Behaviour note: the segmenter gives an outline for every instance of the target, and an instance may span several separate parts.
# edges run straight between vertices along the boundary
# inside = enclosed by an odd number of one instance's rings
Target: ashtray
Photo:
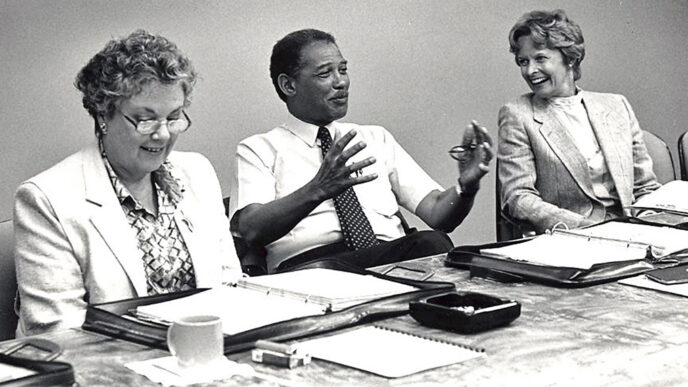
[[[410,315],[421,324],[431,327],[463,333],[475,333],[506,325],[507,325],[520,316],[521,305],[516,301],[499,298],[485,294],[470,292],[458,292],[454,291],[410,302]]]

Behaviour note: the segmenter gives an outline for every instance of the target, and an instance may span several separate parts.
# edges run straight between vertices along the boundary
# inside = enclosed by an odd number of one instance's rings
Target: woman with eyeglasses
[[[186,110],[197,77],[192,65],[173,43],[163,37],[138,30],[124,38],[110,41],[77,75],[75,85],[83,95],[83,105],[95,122],[96,142],[22,184],[15,195],[15,254],[19,295],[19,336],[79,326],[84,322],[87,305],[122,299],[174,292],[203,287],[212,287],[235,281],[241,274],[223,205],[220,187],[214,171],[208,160],[200,154],[172,151],[178,137],[192,125]]]
[[[581,29],[560,10],[550,12],[536,11],[525,14],[512,28],[509,35],[510,49],[523,77],[531,92],[505,105],[499,113],[498,158],[498,177],[501,184],[501,208],[518,221],[529,223],[540,233],[562,222],[569,228],[582,227],[623,215],[630,215],[629,207],[635,200],[659,187],[636,117],[627,99],[623,95],[585,91],[575,85],[581,76],[581,63],[585,55],[585,47]]]

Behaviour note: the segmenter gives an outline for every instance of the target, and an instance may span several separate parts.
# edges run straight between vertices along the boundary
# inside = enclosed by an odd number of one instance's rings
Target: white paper
[[[211,367],[207,367],[195,369],[183,369],[178,366],[176,357],[171,356],[158,358],[124,364],[126,367],[137,373],[146,377],[152,381],[167,386],[184,386],[192,384],[212,382],[218,380],[228,379],[235,375],[250,377],[254,375],[254,370],[249,364],[240,364],[223,357],[221,361]]]
[[[8,364],[0,363],[0,382],[5,382],[16,379],[36,374],[36,372],[32,370]]]
[[[660,257],[668,255],[688,248],[688,231],[674,228],[621,222],[609,222],[588,228],[568,231],[568,232],[583,235],[588,235],[599,238],[605,238],[646,244],[652,247],[653,256]]]
[[[277,322],[305,316],[324,314],[324,308],[320,305],[302,302],[298,300],[269,295],[248,289],[223,286],[198,293],[190,296],[155,304],[137,307],[137,313],[155,317],[168,321],[174,321],[182,317],[197,315],[215,315],[222,319],[223,333],[230,335]]]
[[[671,211],[681,213],[688,215],[688,185],[688,181],[678,180],[673,180],[663,185],[655,191],[643,196],[632,205],[632,208],[639,209],[650,209]]]
[[[483,352],[457,345],[450,344],[373,326],[367,326],[359,329],[347,331],[330,336],[299,343],[300,349],[313,357],[366,371],[390,378],[400,377],[427,370],[484,356]]]
[[[241,279],[237,285],[253,289],[268,289],[272,292],[286,296],[290,294],[302,298],[307,297],[316,302],[332,305],[333,310],[338,310],[351,305],[387,296],[409,292],[417,290],[415,287],[379,278],[372,276],[328,269],[314,268],[278,274]]]
[[[665,285],[649,279],[644,275],[644,274],[638,276],[632,277],[618,281],[621,284],[633,286],[642,288],[655,290],[663,292],[670,293],[686,297],[688,297],[688,283],[680,284]]]
[[[612,243],[605,241],[563,234],[554,233],[540,235],[528,241],[496,248],[484,249],[480,250],[482,254],[547,266],[576,268],[588,270],[595,264],[644,259],[647,255],[647,248],[639,246],[628,245],[621,243]]]

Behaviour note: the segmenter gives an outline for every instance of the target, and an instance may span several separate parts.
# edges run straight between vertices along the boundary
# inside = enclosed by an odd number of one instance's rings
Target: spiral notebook
[[[366,327],[346,331],[330,336],[315,339],[299,343],[299,350],[309,353],[312,357],[355,368],[389,378],[396,378],[485,356],[484,350],[464,345],[380,326],[364,326]]]

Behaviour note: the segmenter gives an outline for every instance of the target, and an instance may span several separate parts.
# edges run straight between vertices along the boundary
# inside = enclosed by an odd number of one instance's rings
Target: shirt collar
[[[291,114],[284,124],[280,126],[289,131],[295,135],[311,148],[316,146],[316,142],[319,126],[302,121],[292,115]],[[332,138],[334,139],[337,125],[338,125],[336,121],[324,126],[328,129]]]
[[[160,190],[167,195],[175,207],[183,199],[183,195],[185,188],[182,182],[174,176],[174,167],[170,161],[166,160],[157,170],[152,173],[152,179],[156,189]],[[122,182],[112,167],[103,150],[102,157],[107,172],[118,199],[121,204],[129,198],[134,201],[136,207],[141,206]]]

